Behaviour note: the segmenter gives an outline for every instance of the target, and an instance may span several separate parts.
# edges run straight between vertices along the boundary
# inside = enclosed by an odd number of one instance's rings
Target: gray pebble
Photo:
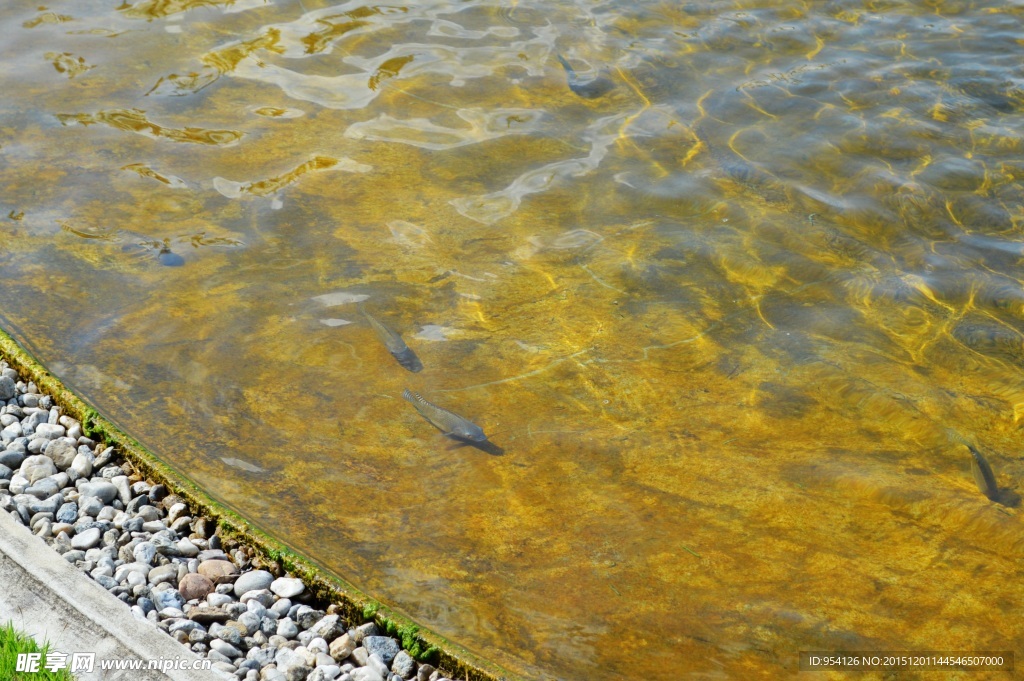
[[[390,669],[402,679],[409,679],[415,674],[416,665],[415,660],[406,652],[403,650],[396,655]]]
[[[212,625],[209,632],[214,636],[231,644],[237,646],[242,644],[242,635],[238,629],[230,626],[218,625],[215,629]]]
[[[110,483],[115,487],[119,499],[123,504],[127,504],[132,500],[132,496],[128,479],[128,477],[124,475],[117,475],[110,479]]]
[[[272,574],[263,570],[253,570],[239,576],[234,585],[234,591],[236,596],[240,597],[248,591],[267,589],[275,579]]]
[[[218,607],[226,604],[232,602],[233,599],[229,596],[225,594],[220,594],[215,592],[209,594],[206,600],[211,606]]]
[[[92,452],[78,452],[72,461],[70,468],[76,472],[81,477],[87,477],[92,474],[94,458]]]
[[[35,435],[39,438],[49,440],[53,440],[64,436],[66,432],[64,427],[59,425],[47,423],[40,423],[35,429]]]
[[[95,496],[80,496],[78,501],[79,519],[88,516],[95,517],[101,512],[104,507],[104,502],[99,498]]]
[[[211,650],[214,650],[231,659],[237,658],[242,656],[242,652],[227,642],[219,638],[214,638],[209,643]]]
[[[279,618],[287,616],[289,609],[293,606],[289,598],[282,598],[274,603],[269,609],[278,615]]]
[[[58,469],[64,470],[71,466],[78,453],[76,445],[63,438],[59,438],[49,442],[44,451],[45,455],[51,458]]]
[[[55,514],[58,508],[65,502],[62,494],[58,493],[43,500],[36,500],[28,504],[29,510],[33,513],[46,513]]]
[[[237,621],[246,628],[246,635],[251,636],[260,628],[261,618],[253,612],[246,611],[239,615]]]
[[[294,621],[290,618],[286,618],[278,620],[276,634],[287,639],[293,639],[298,635],[299,631],[298,627]]]
[[[380,630],[375,622],[368,622],[355,628],[353,638],[356,643],[361,643],[366,636],[375,636],[380,634]]]
[[[261,668],[273,662],[276,650],[271,648],[254,648],[249,650],[246,656],[249,660],[256,662]]]
[[[188,619],[179,619],[171,624],[168,632],[172,634],[178,631],[183,631],[191,633],[193,631],[197,630],[202,631],[203,627],[198,623]]]
[[[159,510],[155,507],[151,505],[140,506],[138,510],[138,517],[142,518],[143,522],[151,522],[159,520],[160,516]]]
[[[152,542],[144,541],[135,546],[132,552],[135,561],[151,565],[156,554],[156,547]]]
[[[251,599],[246,603],[248,612],[253,614],[257,617],[261,619],[265,617],[269,611],[267,609],[261,602],[255,599]],[[275,615],[272,619],[277,619]]]
[[[28,457],[23,461],[19,471],[21,475],[28,480],[30,484],[55,474],[57,470],[52,460],[48,457],[44,455],[35,455]]]
[[[318,610],[304,605],[299,607],[294,618],[301,629],[308,629],[317,623],[325,615],[324,611]]]
[[[214,664],[221,662],[228,664],[230,664],[230,658],[215,650],[211,649],[207,652],[206,657],[214,662]]]
[[[16,395],[16,384],[14,379],[7,375],[2,375],[0,378],[0,400],[8,400],[14,398]]]
[[[105,505],[110,503],[118,496],[117,488],[109,482],[104,480],[99,480],[81,483],[78,488],[79,493],[83,496],[93,496],[99,498]]]
[[[370,667],[364,666],[353,670],[350,675],[352,681],[384,681],[384,677],[380,675],[377,671]]]
[[[51,476],[37,481],[33,484],[26,488],[24,493],[30,494],[40,499],[44,499],[55,494],[61,487],[55,479]]]
[[[168,607],[173,607],[179,609],[183,607],[185,602],[178,591],[172,588],[160,591],[153,590],[152,599],[157,610],[161,610]],[[132,574],[139,574],[134,572]]]
[[[270,591],[266,589],[260,589],[245,592],[240,599],[240,602],[248,604],[250,602],[255,601],[266,607],[268,607],[273,604],[274,598]]]
[[[4,465],[10,469],[20,469],[21,466],[26,457],[25,452],[25,448],[21,446],[21,451],[8,449],[0,453],[0,465]]]
[[[390,674],[388,666],[377,653],[370,653],[368,660],[368,666],[376,672],[382,678],[387,679]]]
[[[291,598],[302,593],[305,588],[303,583],[300,579],[283,577],[274,580],[269,587],[272,592],[282,598]]]
[[[177,584],[178,566],[172,562],[167,564],[155,567],[150,571],[148,577],[149,583],[155,586],[163,582]]]
[[[75,535],[71,540],[72,549],[83,550],[91,548],[99,544],[101,536],[101,532],[99,528],[93,527]]]
[[[183,538],[177,542],[177,548],[181,556],[190,557],[190,558],[195,557],[199,554],[199,550],[188,538]]]
[[[332,641],[339,636],[345,633],[345,628],[339,623],[339,615],[326,615],[319,620],[310,627],[310,631],[319,637],[321,637],[327,641]]]
[[[367,649],[369,653],[378,655],[385,665],[389,667],[401,649],[399,644],[395,639],[385,636],[366,636],[361,644]]]

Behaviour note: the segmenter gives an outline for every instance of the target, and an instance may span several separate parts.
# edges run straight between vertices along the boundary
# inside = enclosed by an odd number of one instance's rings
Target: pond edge
[[[34,382],[40,391],[51,396],[64,413],[80,421],[84,433],[93,440],[113,446],[144,475],[182,497],[193,511],[204,514],[216,521],[221,535],[249,546],[256,552],[253,569],[273,564],[301,579],[317,600],[337,605],[342,619],[353,626],[373,620],[382,630],[399,639],[407,651],[418,648],[420,652],[416,657],[450,673],[459,681],[526,681],[525,677],[518,676],[482,658],[448,639],[417,624],[413,620],[363,592],[343,578],[330,572],[316,561],[301,555],[292,547],[262,531],[235,511],[215,500],[193,482],[163,461],[68,388],[26,349],[4,330],[0,328],[0,356],[19,372],[23,380]]]

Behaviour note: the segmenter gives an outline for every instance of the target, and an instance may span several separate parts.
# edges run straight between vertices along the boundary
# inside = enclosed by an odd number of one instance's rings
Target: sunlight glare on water
[[[264,529],[422,624],[523,676],[550,679],[784,678],[797,673],[799,650],[1007,650],[1021,647],[1023,535],[1011,494],[990,502],[971,478],[969,442],[994,466],[999,487],[1020,490],[1024,409],[1024,191],[1024,8],[1013,2],[928,1],[536,3],[441,0],[389,5],[292,1],[142,0],[120,4],[63,1],[41,6],[7,4],[2,9],[0,287],[2,323],[68,384],[172,465]],[[481,426],[499,451],[446,440],[400,396],[406,387]],[[400,334],[425,367],[411,374],[395,361],[365,314]]]

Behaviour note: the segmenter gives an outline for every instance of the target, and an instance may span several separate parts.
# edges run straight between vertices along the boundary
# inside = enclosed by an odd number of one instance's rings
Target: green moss
[[[364,619],[369,620],[373,620],[379,610],[380,604],[374,601],[372,601],[363,606],[363,615]]]
[[[408,650],[418,643],[419,637],[419,627],[410,623],[397,629],[395,636],[401,640],[402,647]]]

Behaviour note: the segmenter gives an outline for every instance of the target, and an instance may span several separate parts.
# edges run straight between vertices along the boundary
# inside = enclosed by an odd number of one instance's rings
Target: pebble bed
[[[68,416],[32,383],[24,383],[6,361],[0,361],[0,509],[31,529],[61,555],[126,604],[125,616],[149,621],[204,658],[227,678],[268,681],[449,681],[445,674],[428,664],[418,663],[372,621],[346,630],[334,605],[321,609],[300,579],[253,568],[254,550],[231,539],[222,540],[212,519],[193,515],[185,503],[163,485],[144,480],[116,451],[84,436],[80,422]]]

